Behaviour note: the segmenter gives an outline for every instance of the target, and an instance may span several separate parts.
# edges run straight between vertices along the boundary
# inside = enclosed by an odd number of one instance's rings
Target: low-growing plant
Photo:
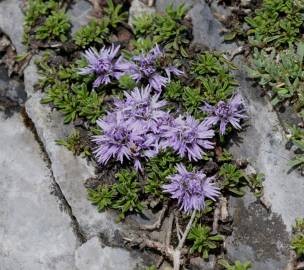
[[[259,198],[260,197],[263,195],[263,182],[265,177],[264,174],[260,173],[252,175],[244,175],[248,184],[248,185],[251,189],[255,195],[255,196]]]
[[[64,11],[52,11],[51,15],[48,16],[43,24],[36,29],[36,39],[41,40],[49,40],[47,41],[59,40],[64,43],[68,39],[67,35],[69,31],[71,26],[69,22],[68,18]]]
[[[304,89],[304,72],[303,68],[304,48],[304,43],[299,43],[294,47],[292,46],[287,50],[277,53],[274,49],[269,52],[264,50],[259,50],[255,47],[251,62],[251,67],[248,69],[250,77],[256,79],[263,88],[272,91],[272,104],[275,106],[288,99],[294,104],[295,110],[299,112],[304,106],[304,97],[303,93]]]
[[[191,114],[195,116],[197,119],[202,118],[202,114],[203,114],[200,108],[202,104],[203,99],[200,89],[198,88],[185,87],[183,90],[182,99],[182,104],[186,111]]]
[[[229,163],[225,163],[220,167],[219,176],[223,179],[220,183],[223,189],[224,189],[233,194],[237,196],[243,196],[245,193],[244,187],[246,184],[243,172],[236,167],[235,165]]]
[[[98,20],[94,19],[90,21],[88,25],[83,26],[76,31],[74,35],[75,44],[83,48],[85,48],[94,44],[104,44],[107,37],[109,33],[109,19],[105,17],[106,18],[103,18]]]
[[[304,130],[296,126],[294,126],[290,128],[290,130],[291,132],[289,140],[296,146],[298,151],[300,151],[300,153],[296,154],[294,158],[288,162],[291,167],[298,167],[303,165],[304,163]]]
[[[212,236],[210,227],[198,224],[199,225],[194,225],[191,229],[187,238],[192,244],[191,251],[194,252],[198,252],[203,254],[203,258],[206,259],[208,258],[210,250],[212,250],[218,248],[219,244],[219,242],[223,241],[223,240],[222,236],[218,235],[213,235]]]
[[[302,218],[297,218],[294,226],[293,227],[293,235],[291,241],[291,248],[295,251],[297,256],[301,259],[304,255],[304,219]]]
[[[161,187],[168,181],[167,177],[172,174],[176,173],[176,166],[182,159],[179,157],[170,150],[160,152],[157,156],[152,158],[147,162],[146,167],[147,183],[145,186],[145,192],[150,195],[151,195],[155,198],[163,198],[164,194]]]
[[[167,86],[164,92],[164,97],[169,101],[177,102],[181,102],[182,101],[182,97],[184,92],[184,87],[181,82],[182,81],[179,80],[175,81],[171,81]]]
[[[111,0],[107,0],[107,5],[104,9],[104,11],[106,15],[109,19],[109,23],[114,29],[120,24],[127,21],[128,16],[128,12],[124,11],[123,10],[123,6],[120,4],[114,5],[113,1]]]
[[[281,47],[292,44],[301,38],[301,30],[303,27],[304,20],[303,15],[304,8],[300,1],[288,0],[267,0],[262,3],[261,8],[257,9],[254,15],[250,16],[245,19],[250,28],[247,32],[251,44],[258,47],[270,46]]]
[[[298,233],[292,238],[291,243],[291,247],[296,253],[298,257],[303,257],[304,255],[304,233]]]
[[[218,262],[221,266],[225,267],[226,270],[247,270],[251,268],[252,266],[252,264],[251,263],[247,261],[248,262],[241,263],[240,261],[236,261],[234,265],[230,265],[228,261],[222,259]]]
[[[231,73],[231,70],[237,69],[232,63],[227,60],[220,54],[213,52],[203,52],[192,64],[191,71],[197,80],[201,81],[203,92],[202,90],[203,100],[211,104],[215,104],[220,101],[224,101],[228,99],[234,93],[234,87],[238,84]]]
[[[55,142],[59,145],[63,145],[64,146],[75,155],[91,156],[91,152],[89,146],[84,144],[81,139],[80,132],[77,130],[73,130],[70,134],[66,139],[59,139]]]
[[[136,83],[134,79],[129,75],[122,75],[119,79],[119,87],[125,90],[131,90],[135,88],[136,87]]]
[[[94,189],[88,189],[88,198],[91,203],[97,206],[97,210],[100,211],[102,211],[108,208],[111,208],[113,204],[113,200],[114,201],[117,194],[116,190],[110,186],[105,185],[101,185]]]
[[[176,54],[180,54],[184,57],[188,56],[187,50],[184,48],[190,43],[191,35],[186,27],[183,22],[185,16],[188,9],[184,4],[180,4],[175,10],[172,4],[166,8],[165,14],[146,14],[134,19],[133,24],[134,30],[137,37],[145,37],[150,36],[154,43],[158,43],[174,55]]]
[[[51,103],[56,107],[64,114],[64,123],[69,123],[74,120],[78,117],[82,117],[89,121],[90,123],[94,124],[98,118],[104,114],[104,109],[102,105],[104,101],[104,94],[97,94],[93,89],[90,93],[85,83],[79,84],[75,84],[71,86],[67,83],[64,83],[59,81],[52,86],[47,89],[45,97],[40,101],[44,104]]]
[[[53,11],[59,10],[60,6],[60,1],[51,0],[47,1],[39,0],[28,0],[26,4],[25,10],[24,29],[23,42],[26,44],[30,43],[29,42],[29,35],[30,31],[34,28],[39,20],[44,17],[49,15]]]
[[[124,219],[127,213],[136,212],[141,213],[143,209],[143,205],[140,201],[140,192],[141,190],[139,182],[137,180],[137,173],[133,170],[122,170],[115,175],[117,182],[111,185],[101,185],[95,189],[88,189],[88,199],[95,205],[97,205],[98,210],[102,211],[108,208],[116,209],[120,212],[119,219]]]

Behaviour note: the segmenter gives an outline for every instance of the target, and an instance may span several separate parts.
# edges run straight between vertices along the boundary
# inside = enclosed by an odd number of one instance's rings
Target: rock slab
[[[1,143],[0,150],[0,218],[0,270],[7,270],[15,269],[26,270],[60,270],[64,269],[69,270],[76,270],[74,263],[74,250],[77,244],[76,238],[72,230],[70,217],[65,213],[60,210],[58,200],[55,196],[50,194],[52,182],[51,172],[44,161],[38,144],[35,140],[33,134],[24,125],[20,114],[14,114],[8,119],[0,112],[0,139]]]

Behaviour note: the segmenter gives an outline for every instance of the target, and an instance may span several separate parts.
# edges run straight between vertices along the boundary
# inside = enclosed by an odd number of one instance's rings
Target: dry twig
[[[196,214],[196,211],[193,212],[184,232],[181,234],[180,239],[176,248],[173,248],[170,243],[171,242],[172,228],[174,220],[174,212],[170,214],[168,224],[166,238],[164,244],[153,240],[140,238],[133,239],[129,238],[124,238],[125,241],[138,245],[141,249],[147,247],[158,251],[164,256],[165,256],[173,261],[174,270],[179,270],[183,262],[182,255],[186,254],[187,249],[183,248],[185,242],[188,234],[190,230]]]

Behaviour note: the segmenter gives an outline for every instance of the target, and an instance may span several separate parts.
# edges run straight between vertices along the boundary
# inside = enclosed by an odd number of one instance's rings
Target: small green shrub
[[[291,247],[296,253],[298,257],[303,257],[304,255],[304,219],[302,218],[297,218],[296,221],[295,225],[293,227],[293,234],[291,242]]]
[[[163,198],[164,194],[161,188],[163,184],[167,183],[167,177],[172,174],[176,173],[176,165],[182,160],[170,150],[160,152],[157,156],[152,158],[148,161],[146,165],[147,183],[145,186],[145,192],[150,195],[154,196],[156,198]]]
[[[219,176],[223,179],[220,183],[221,187],[231,193],[238,196],[242,196],[245,194],[245,190],[243,188],[246,184],[246,183],[243,172],[236,167],[235,165],[229,163],[225,163],[220,167]]]
[[[47,1],[39,0],[28,0],[26,4],[25,12],[24,25],[24,30],[23,41],[25,44],[29,44],[29,34],[31,30],[35,27],[39,19],[44,18],[44,17],[49,15],[53,11],[59,10],[60,4],[60,0],[59,2],[54,0]]]
[[[112,0],[107,0],[107,5],[104,11],[106,15],[109,19],[109,23],[112,27],[114,29],[120,24],[127,21],[128,16],[128,12],[123,11],[123,7],[120,3],[115,6]]]
[[[202,104],[203,100],[200,89],[198,88],[185,87],[183,91],[182,98],[182,103],[184,107],[187,112],[193,115],[197,118],[201,118],[202,114],[203,114],[200,108]]]
[[[104,95],[97,94],[93,89],[90,93],[85,83],[79,84],[75,84],[71,86],[67,83],[58,81],[46,90],[46,96],[40,101],[44,104],[50,103],[54,105],[60,111],[64,114],[64,123],[69,123],[73,121],[78,117],[82,117],[89,121],[90,123],[94,124],[98,118],[104,114],[103,101],[104,103]]]
[[[77,130],[73,130],[69,136],[65,139],[59,139],[55,142],[59,145],[63,145],[64,146],[75,155],[77,155],[90,156],[91,154],[89,147],[89,146],[84,145],[81,139],[80,132]]]
[[[234,88],[237,84],[237,82],[231,74],[230,75],[231,70],[236,69],[236,68],[232,63],[227,60],[220,54],[213,52],[204,52],[193,62],[191,68],[191,72],[197,80],[201,81],[203,92],[202,90],[203,100],[209,103],[214,104],[221,100],[227,100],[234,93]]]
[[[252,266],[250,262],[241,263],[240,261],[236,261],[234,265],[230,265],[227,261],[222,259],[218,263],[224,267],[225,267],[226,270],[247,270],[251,268]]]
[[[134,19],[133,26],[137,38],[142,37],[151,37],[154,44],[157,43],[159,44],[174,55],[179,54],[187,58],[188,54],[185,48],[190,42],[191,38],[191,34],[188,32],[188,28],[184,25],[183,20],[188,9],[183,4],[174,9],[172,4],[166,8],[165,14],[146,14],[141,16]]]
[[[91,204],[97,205],[97,209],[100,211],[110,208],[118,210],[120,213],[120,219],[124,219],[126,214],[132,212],[142,212],[143,208],[139,198],[141,193],[140,183],[137,180],[137,172],[133,170],[122,170],[115,175],[117,182],[112,185],[108,185],[100,186],[96,189],[88,189],[88,199],[93,203]]]
[[[67,35],[69,31],[71,26],[69,22],[68,18],[64,11],[52,11],[50,16],[48,16],[43,24],[36,29],[36,39],[41,40],[49,40],[47,41],[59,40],[64,43],[68,39]]]
[[[294,47],[290,47],[288,50],[277,53],[274,49],[269,52],[255,48],[253,56],[251,60],[251,66],[248,70],[250,77],[256,79],[265,90],[271,89],[272,93],[272,104],[275,106],[288,99],[293,103],[296,111],[300,111],[304,106],[304,72],[303,68],[304,48],[304,43],[299,43]]]
[[[291,243],[291,247],[296,253],[298,257],[300,257],[304,256],[304,233],[300,233],[302,234],[296,234],[292,239]]]
[[[207,259],[209,255],[209,251],[218,248],[218,246],[219,242],[223,241],[223,240],[222,236],[218,235],[211,235],[211,231],[210,227],[202,225],[198,224],[200,225],[194,225],[191,229],[187,238],[192,244],[191,251],[194,252],[198,252],[203,254],[203,259]]]
[[[247,23],[251,27],[248,31],[249,41],[252,45],[259,47],[270,46],[279,47],[283,47],[294,43],[301,38],[301,30],[303,27],[304,18],[303,16],[304,8],[300,1],[288,0],[264,0],[260,9],[257,9],[254,16],[245,18]]]
[[[248,185],[254,193],[256,197],[260,198],[263,194],[263,182],[265,177],[264,174],[260,173],[252,175],[244,175],[248,184]]]
[[[95,43],[102,44],[104,44],[107,36],[109,35],[109,19],[107,18],[103,18],[99,20],[98,21],[94,19],[90,21],[88,25],[83,26],[76,31],[74,36],[75,44],[83,48],[90,46]]]
[[[88,189],[88,198],[91,203],[97,206],[98,211],[102,211],[108,208],[111,208],[114,200],[117,195],[117,193],[115,189],[110,186],[102,185],[100,186],[98,186],[96,190],[94,189]]]

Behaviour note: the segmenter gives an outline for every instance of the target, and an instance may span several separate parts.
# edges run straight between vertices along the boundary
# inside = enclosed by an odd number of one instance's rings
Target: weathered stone
[[[21,1],[19,0],[4,0],[0,1],[0,30],[10,37],[15,47],[18,54],[23,54],[26,50],[25,46],[22,44],[23,32],[24,15],[23,14],[20,7]]]
[[[105,247],[101,247],[101,244],[96,236],[88,241],[76,250],[75,254],[75,258],[76,266],[78,270],[98,270],[102,269],[111,270],[127,270],[142,269],[142,263],[139,258],[135,258],[131,256],[130,252],[120,248]]]
[[[138,0],[133,0],[131,4],[131,6],[129,10],[129,18],[128,23],[131,27],[133,22],[134,17],[140,16],[144,14],[150,14],[155,12],[155,8],[154,7],[150,7],[146,5],[142,2]]]
[[[225,245],[227,251],[227,255],[232,261],[239,260],[243,262],[247,261],[251,261],[253,265],[251,269],[256,270],[266,269],[271,270],[284,269],[288,262],[289,258],[289,235],[281,217],[274,213],[270,213],[257,201],[253,195],[249,193],[243,198],[230,198],[230,211],[233,217],[233,234],[226,240]]]
[[[212,50],[225,51],[230,51],[231,49],[236,47],[236,45],[232,43],[223,45],[224,40],[224,36],[222,32],[223,27],[221,23],[215,18],[209,6],[205,2],[201,1],[200,3],[195,4],[189,13],[192,19],[193,27],[193,37],[194,35],[193,43],[198,43],[203,45],[207,47]]]
[[[0,138],[1,144],[0,149],[0,168],[1,172],[0,179],[0,266],[2,270],[20,269],[25,270],[60,270],[64,269],[69,270],[76,270],[74,263],[74,250],[77,244],[77,241],[72,229],[70,216],[60,210],[58,200],[55,196],[50,194],[52,182],[51,173],[43,159],[38,143],[35,141],[34,136],[24,125],[20,114],[15,114],[7,119],[3,118],[3,114],[0,113]]]
[[[25,89],[29,98],[25,105],[27,113],[34,123],[39,136],[42,141],[51,161],[51,165],[53,172],[55,178],[72,209],[73,213],[78,221],[81,228],[89,237],[96,235],[101,232],[110,238],[114,236],[118,226],[115,222],[115,217],[110,216],[107,212],[98,213],[96,209],[87,199],[87,193],[83,184],[87,178],[94,176],[94,167],[90,165],[83,158],[73,156],[73,154],[65,148],[56,144],[57,139],[66,137],[71,132],[71,125],[63,125],[63,118],[62,114],[56,111],[52,111],[48,105],[42,105],[40,102],[43,94],[40,92],[34,92],[33,87],[38,80],[37,68],[34,63],[34,58],[24,72],[24,77]]]
[[[199,257],[191,258],[190,260],[191,270],[202,270],[200,269],[209,270],[214,270],[215,268],[216,259],[214,255],[210,255],[208,259],[209,260],[204,260],[203,258]]]
[[[180,4],[184,4],[188,6],[191,6],[197,2],[197,0],[164,0],[156,0],[155,7],[156,5],[156,10],[159,12],[164,12],[167,6],[171,5],[171,4],[175,7],[176,7]]]
[[[280,125],[277,115],[273,110],[269,102],[262,98],[259,90],[252,86],[252,82],[248,81],[246,72],[240,70],[236,73],[240,84],[239,90],[246,99],[248,111],[250,118],[248,125],[244,132],[240,133],[239,136],[242,143],[235,142],[231,150],[236,157],[248,159],[258,171],[265,174],[264,189],[265,198],[271,202],[273,212],[282,216],[282,219],[288,231],[291,231],[292,225],[297,217],[304,216],[304,208],[303,210],[304,198],[302,195],[304,191],[304,186],[302,177],[295,171],[291,171],[287,161],[292,158],[293,153],[285,149],[285,145],[287,141],[285,136],[284,131]],[[240,61],[239,64],[244,65]]]
[[[92,6],[88,1],[82,0],[78,0],[80,1],[76,1],[72,4],[71,9],[68,10],[68,14],[70,18],[72,24],[72,28],[71,30],[73,35],[81,26],[82,26],[86,25],[89,21],[89,16],[92,11]]]

